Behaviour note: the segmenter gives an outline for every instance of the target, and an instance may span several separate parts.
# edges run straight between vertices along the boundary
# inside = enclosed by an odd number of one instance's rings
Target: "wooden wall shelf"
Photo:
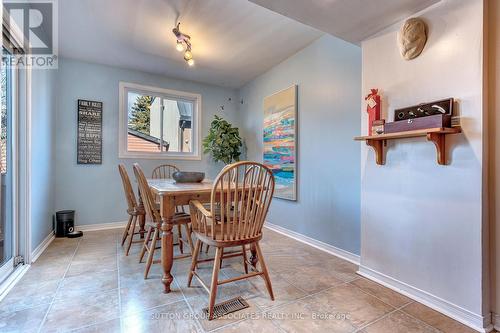
[[[446,135],[461,133],[461,127],[454,127],[452,128],[435,128],[401,132],[376,135],[355,137],[354,140],[361,141],[366,141],[366,144],[374,149],[376,158],[376,162],[379,166],[385,164],[384,152],[384,148],[386,145],[387,140],[392,140],[417,137],[427,137],[427,140],[432,142],[435,144],[437,152],[437,163],[440,165],[446,165],[446,148],[445,141]]]

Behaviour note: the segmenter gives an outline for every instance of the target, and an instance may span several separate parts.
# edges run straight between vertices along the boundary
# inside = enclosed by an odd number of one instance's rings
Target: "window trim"
[[[119,81],[119,158],[163,159],[184,160],[201,160],[201,138],[202,116],[201,108],[202,102],[202,98],[201,94],[174,90],[144,85]],[[158,153],[144,152],[128,151],[127,131],[128,131],[128,91],[141,92],[148,94],[154,94],[159,97],[166,98],[181,99],[188,100],[193,102],[193,126],[196,127],[192,130],[193,136],[192,140],[193,146],[193,152],[189,153],[181,152],[156,152]]]

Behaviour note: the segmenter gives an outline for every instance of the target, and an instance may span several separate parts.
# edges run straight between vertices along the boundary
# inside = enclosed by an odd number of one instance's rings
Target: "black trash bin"
[[[75,211],[73,210],[62,210],[64,211],[60,211],[56,212],[56,237],[67,237],[68,235],[69,234],[74,232],[74,223]]]

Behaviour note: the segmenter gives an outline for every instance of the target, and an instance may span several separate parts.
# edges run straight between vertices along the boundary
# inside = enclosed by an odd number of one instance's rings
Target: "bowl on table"
[[[172,174],[172,178],[178,183],[199,183],[203,181],[205,177],[205,173],[203,172],[193,172],[177,171],[179,172],[175,172]]]

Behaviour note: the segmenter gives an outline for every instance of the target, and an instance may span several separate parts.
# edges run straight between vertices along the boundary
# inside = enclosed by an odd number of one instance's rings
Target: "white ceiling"
[[[237,88],[285,59],[320,37],[323,33],[245,0],[59,0],[59,52],[61,56],[159,74],[229,87]],[[196,65],[190,69],[175,48],[175,37],[171,31],[178,18],[181,22],[181,31],[192,36],[193,52]]]
[[[264,7],[330,34],[338,37],[350,42],[357,44],[385,28],[403,19],[440,1],[441,0],[248,0]]]

